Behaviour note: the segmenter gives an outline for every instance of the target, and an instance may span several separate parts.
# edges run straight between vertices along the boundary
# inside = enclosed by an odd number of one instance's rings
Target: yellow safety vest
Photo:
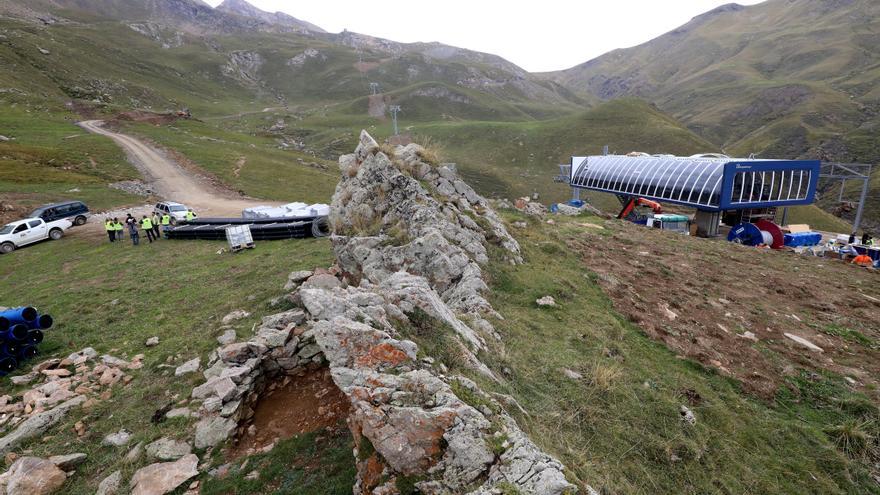
[[[105,228],[107,231],[111,231],[115,230],[112,221],[108,221],[106,222],[105,223]]]
[[[121,223],[115,223],[114,226],[114,230],[119,231],[123,231],[124,229],[123,224]]]
[[[162,216],[161,223],[164,226],[166,226],[170,224],[170,216],[166,214]]]
[[[154,214],[150,219],[152,224],[156,225],[157,227],[160,223],[160,218],[159,216]]]
[[[189,221],[193,220],[196,216],[193,212],[188,211],[186,215],[186,220]]]
[[[145,218],[141,220],[141,225],[143,230],[148,230],[152,229],[152,223],[150,219],[149,218]]]

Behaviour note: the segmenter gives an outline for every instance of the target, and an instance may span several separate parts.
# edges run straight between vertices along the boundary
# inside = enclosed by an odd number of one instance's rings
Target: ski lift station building
[[[712,154],[687,157],[635,153],[627,155],[573,156],[568,170],[568,182],[575,191],[581,189],[610,193],[622,197],[640,197],[697,209],[696,221],[701,235],[715,235],[722,213],[734,210],[762,210],[813,203],[820,174],[820,162],[812,160],[787,160],[741,159]]]

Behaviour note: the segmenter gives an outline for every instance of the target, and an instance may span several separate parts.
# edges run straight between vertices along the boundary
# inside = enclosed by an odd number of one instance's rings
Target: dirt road
[[[86,131],[108,137],[124,149],[130,161],[141,173],[148,184],[161,198],[182,203],[192,208],[202,216],[240,216],[242,209],[259,205],[276,205],[281,203],[235,197],[231,191],[222,191],[191,174],[163,152],[133,137],[105,129],[102,120],[93,120],[77,123]]]

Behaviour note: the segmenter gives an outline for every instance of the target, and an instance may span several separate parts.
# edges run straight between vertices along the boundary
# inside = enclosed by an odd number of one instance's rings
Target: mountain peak
[[[245,0],[225,0],[215,9],[221,12],[258,20],[266,23],[284,26],[298,30],[312,32],[323,33],[326,31],[315,25],[298,19],[282,12],[278,12],[272,13],[264,11],[251,4]]]

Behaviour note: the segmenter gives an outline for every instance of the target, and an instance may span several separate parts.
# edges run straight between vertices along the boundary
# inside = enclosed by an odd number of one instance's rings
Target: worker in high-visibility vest
[[[161,220],[159,214],[154,212],[150,218],[152,226],[153,234],[156,241],[160,238],[160,222]]]
[[[115,242],[115,229],[113,223],[113,221],[109,218],[107,218],[104,223],[109,239],[110,243]]]
[[[190,209],[188,209],[186,213],[186,221],[189,222],[195,219],[198,216]]]
[[[171,222],[171,218],[169,214],[166,213],[162,215],[161,220],[161,224],[163,228],[167,228],[169,227]]]
[[[145,232],[150,243],[152,243],[154,239],[153,227],[151,219],[144,215],[141,221],[141,227]]]
[[[113,226],[115,232],[116,240],[120,241],[124,239],[124,227],[122,223],[118,219],[114,217]]]

